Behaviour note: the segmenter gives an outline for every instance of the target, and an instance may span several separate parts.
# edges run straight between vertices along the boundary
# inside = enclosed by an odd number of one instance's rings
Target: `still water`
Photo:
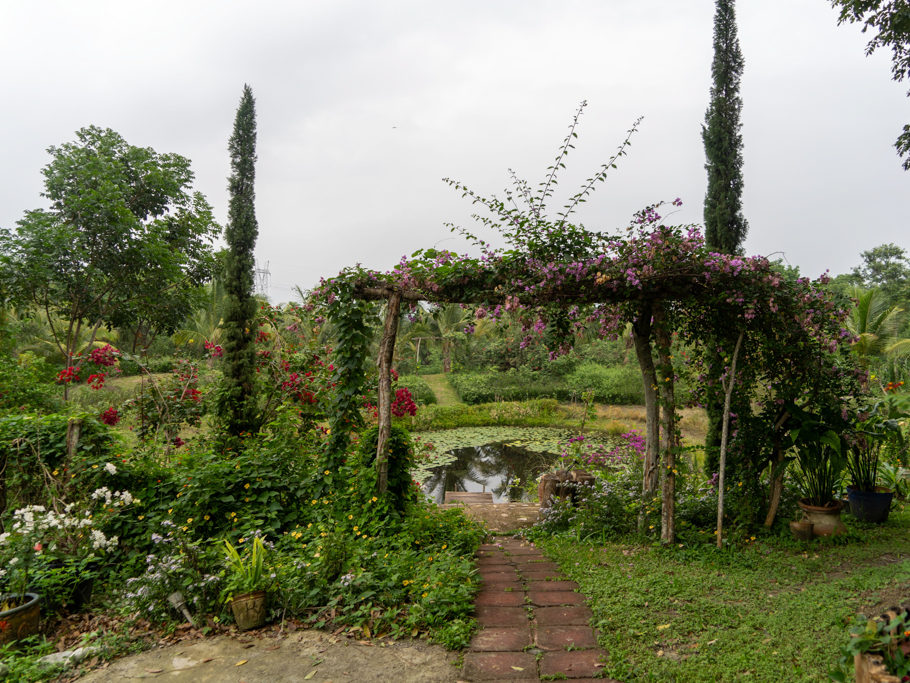
[[[556,454],[533,451],[521,447],[504,443],[491,443],[486,445],[457,448],[446,451],[454,456],[454,460],[431,470],[429,476],[423,483],[424,492],[439,504],[443,503],[446,491],[491,492],[495,503],[527,501],[533,499],[529,492],[530,486],[536,495],[536,478],[556,460]]]

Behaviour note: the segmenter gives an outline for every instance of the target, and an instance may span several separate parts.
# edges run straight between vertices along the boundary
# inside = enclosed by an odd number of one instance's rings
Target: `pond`
[[[423,441],[435,444],[434,457],[416,472],[415,476],[430,499],[441,504],[447,491],[491,492],[494,502],[515,502],[532,500],[536,495],[536,481],[539,475],[552,467],[562,449],[559,445],[575,434],[570,430],[546,428],[514,428],[491,427],[487,428],[466,428],[416,434]]]

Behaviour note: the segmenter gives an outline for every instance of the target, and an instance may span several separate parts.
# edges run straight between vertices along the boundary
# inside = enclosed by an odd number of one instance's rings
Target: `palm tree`
[[[856,336],[852,349],[857,356],[862,367],[871,371],[878,370],[877,375],[883,380],[886,376],[892,381],[898,381],[906,370],[906,360],[910,353],[910,339],[901,336],[901,331],[906,320],[906,310],[888,302],[881,289],[854,287],[852,293],[855,303],[846,322],[846,328]]]

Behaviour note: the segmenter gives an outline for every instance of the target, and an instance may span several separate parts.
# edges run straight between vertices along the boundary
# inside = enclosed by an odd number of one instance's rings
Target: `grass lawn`
[[[882,527],[861,526],[845,516],[851,534],[835,541],[819,540],[803,545],[784,537],[761,537],[718,551],[712,545],[660,547],[617,543],[594,547],[559,538],[540,542],[545,551],[559,562],[565,573],[578,582],[592,609],[601,644],[610,655],[605,674],[623,681],[825,681],[839,659],[839,648],[848,641],[848,620],[858,612],[874,617],[892,605],[910,601],[910,508],[892,511],[889,521]]]

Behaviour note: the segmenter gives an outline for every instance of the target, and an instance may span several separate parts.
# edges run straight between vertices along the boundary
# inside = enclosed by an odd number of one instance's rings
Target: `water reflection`
[[[481,446],[454,449],[448,452],[456,456],[455,460],[431,471],[431,475],[423,484],[423,491],[439,504],[444,503],[445,491],[492,492],[494,502],[520,502],[532,499],[526,487],[549,467],[556,458],[554,454],[541,453],[501,443],[494,443]]]

